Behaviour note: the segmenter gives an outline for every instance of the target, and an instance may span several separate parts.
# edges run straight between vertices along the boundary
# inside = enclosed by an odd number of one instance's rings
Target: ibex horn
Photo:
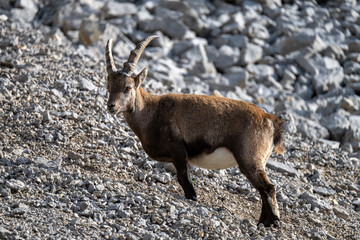
[[[106,55],[105,53],[106,59],[106,66],[108,74],[109,74],[113,73],[117,71],[116,66],[115,66],[112,54],[112,46],[113,40],[111,39],[109,39],[106,46]]]
[[[123,72],[125,72],[131,75],[132,74],[141,55],[145,48],[154,38],[158,38],[158,36],[154,35],[146,38],[138,44],[134,50],[132,50],[128,59],[128,61],[123,64]]]

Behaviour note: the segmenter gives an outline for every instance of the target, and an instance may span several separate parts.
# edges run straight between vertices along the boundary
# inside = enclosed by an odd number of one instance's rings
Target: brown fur
[[[210,153],[219,147],[225,147],[233,151],[239,147],[239,145],[245,147],[250,144],[259,145],[265,136],[269,137],[269,141],[273,141],[277,140],[277,146],[281,147],[281,139],[271,132],[271,127],[266,120],[269,119],[273,124],[275,129],[274,133],[280,133],[279,129],[282,125],[282,121],[275,117],[266,113],[256,105],[245,102],[220,97],[201,95],[192,95],[172,94],[160,96],[154,96],[149,94],[140,87],[137,101],[142,102],[141,109],[124,113],[126,119],[132,129],[139,137],[144,147],[149,152],[153,151],[147,147],[157,142],[158,135],[163,136],[165,132],[168,133],[168,141],[181,140],[187,147],[191,154],[198,154],[203,151]],[[153,129],[150,134],[141,134],[149,131],[149,125]],[[156,155],[149,155],[158,161]],[[267,132],[264,137],[263,131]],[[233,146],[236,141],[237,145]],[[135,109],[139,109],[138,105]]]

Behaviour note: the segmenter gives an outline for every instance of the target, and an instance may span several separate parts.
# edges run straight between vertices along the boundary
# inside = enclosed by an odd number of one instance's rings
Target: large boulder
[[[169,17],[156,17],[149,20],[147,20],[139,22],[139,28],[144,31],[149,32],[153,32],[160,31],[167,35],[168,36],[173,39],[183,39],[185,36],[189,31],[188,27],[182,22],[176,19]]]
[[[189,2],[185,1],[167,0],[160,0],[158,4],[158,7],[163,8],[182,13],[182,17],[181,18],[183,23],[192,30],[196,32],[201,34],[202,29],[206,26],[205,25],[197,10],[191,6]]]
[[[326,128],[316,121],[306,118],[294,115],[294,117],[297,122],[297,128],[298,132],[300,132],[303,137],[306,137],[315,140],[322,138],[327,139],[331,136],[329,132]]]
[[[263,53],[263,49],[259,46],[248,42],[241,52],[240,60],[240,64],[243,66],[245,66],[249,64],[254,63],[258,61],[262,58]]]
[[[104,7],[105,18],[107,19],[116,18],[122,17],[128,15],[133,15],[137,13],[137,8],[135,4],[127,2],[119,2],[111,0],[112,1],[107,1]]]
[[[13,18],[18,19],[23,19],[28,22],[32,21],[34,18],[38,10],[38,9],[34,1],[32,0],[17,0],[15,3],[15,8],[12,8],[11,11]]]
[[[239,86],[244,89],[246,89],[246,85],[249,77],[249,74],[244,68],[236,66],[233,66],[233,67],[226,69],[225,73],[222,75],[228,80],[228,84],[232,86],[236,86],[235,85]]]
[[[358,115],[351,115],[353,116],[349,116],[349,121],[350,123],[349,128],[346,132],[344,138],[344,142],[347,142],[351,144],[354,150],[360,150],[360,116]]]
[[[341,109],[336,112],[328,116],[322,118],[321,120],[321,124],[328,129],[331,135],[331,139],[338,141],[342,141],[344,135],[347,130],[350,126],[350,122],[349,122],[347,114],[344,110]]]
[[[305,32],[300,32],[285,38],[283,41],[279,50],[282,55],[285,55],[295,51],[298,51],[307,47],[308,47],[317,52],[323,50],[325,47],[325,45],[321,38],[316,34],[312,31],[303,31]]]
[[[79,31],[79,42],[87,46],[92,44],[98,41],[102,41],[102,45],[104,46],[107,40],[111,38],[112,39],[117,39],[119,32],[118,28],[111,24],[106,23],[91,19],[84,19],[81,23]]]

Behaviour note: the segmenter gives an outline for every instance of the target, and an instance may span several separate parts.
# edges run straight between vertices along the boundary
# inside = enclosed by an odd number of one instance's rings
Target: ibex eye
[[[126,87],[125,90],[125,92],[129,92],[131,89],[131,87]]]

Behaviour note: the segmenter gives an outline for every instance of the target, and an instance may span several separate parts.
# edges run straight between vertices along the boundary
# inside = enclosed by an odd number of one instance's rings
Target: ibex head
[[[148,69],[144,68],[138,75],[133,74],[134,70],[139,59],[142,53],[151,40],[158,37],[154,35],[146,38],[136,46],[135,50],[132,50],[128,59],[123,65],[123,69],[118,71],[115,66],[112,54],[112,41],[113,40],[109,39],[106,46],[106,54],[105,52],[107,71],[108,75],[107,82],[107,89],[109,93],[109,97],[107,105],[109,113],[115,114],[126,111],[131,111],[134,107],[136,97],[136,93],[140,85],[145,79],[147,75]]]

